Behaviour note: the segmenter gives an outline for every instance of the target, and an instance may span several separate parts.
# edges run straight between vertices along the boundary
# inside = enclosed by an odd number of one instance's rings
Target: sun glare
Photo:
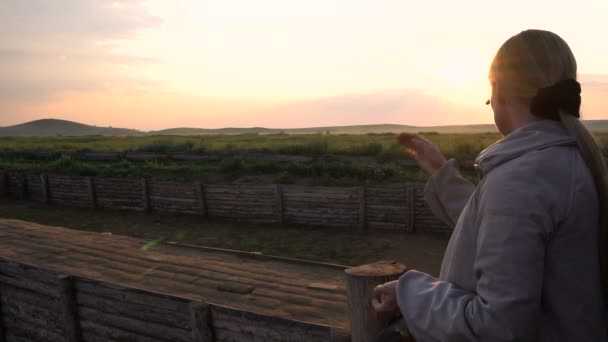
[[[485,64],[476,56],[472,54],[463,54],[455,53],[439,61],[435,66],[435,74],[438,79],[447,86],[465,86],[483,79],[487,73]]]

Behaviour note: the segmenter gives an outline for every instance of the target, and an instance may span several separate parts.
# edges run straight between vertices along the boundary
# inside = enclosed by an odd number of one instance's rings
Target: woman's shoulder
[[[558,211],[567,207],[570,197],[566,194],[574,192],[575,185],[587,177],[585,173],[586,166],[576,147],[566,146],[555,146],[544,149],[530,151],[495,168],[481,180],[479,190],[479,199],[485,206],[508,207],[513,209],[522,210],[535,206]]]

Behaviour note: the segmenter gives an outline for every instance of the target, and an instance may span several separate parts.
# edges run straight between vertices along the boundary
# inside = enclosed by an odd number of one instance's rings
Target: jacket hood
[[[494,168],[508,161],[516,158],[532,151],[536,151],[555,146],[576,146],[576,142],[559,122],[552,120],[540,120],[519,128],[484,150],[479,154],[475,161],[476,166],[483,176]]]

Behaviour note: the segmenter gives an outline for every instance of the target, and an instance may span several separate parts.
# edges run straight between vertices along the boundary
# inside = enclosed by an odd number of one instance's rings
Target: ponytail
[[[562,124],[569,133],[576,141],[581,154],[591,172],[596,186],[599,202],[599,227],[598,234],[600,273],[604,295],[604,301],[608,306],[608,169],[606,164],[606,160],[602,153],[600,148],[592,135],[581,122],[577,117],[561,111],[559,116]]]

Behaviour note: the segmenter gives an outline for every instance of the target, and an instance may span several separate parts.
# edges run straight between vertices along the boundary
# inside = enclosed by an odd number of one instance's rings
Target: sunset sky
[[[497,49],[509,37],[527,28],[551,29],[567,40],[577,57],[583,89],[583,115],[585,119],[608,119],[608,27],[605,23],[608,3],[602,0],[561,1],[551,0],[471,1],[361,0],[124,0],[2,0],[0,4],[0,127],[43,118],[59,118],[102,126],[127,127],[145,130],[175,127],[301,127],[387,123],[425,125],[492,123],[491,109],[483,104],[490,94],[487,76],[489,65]]]

